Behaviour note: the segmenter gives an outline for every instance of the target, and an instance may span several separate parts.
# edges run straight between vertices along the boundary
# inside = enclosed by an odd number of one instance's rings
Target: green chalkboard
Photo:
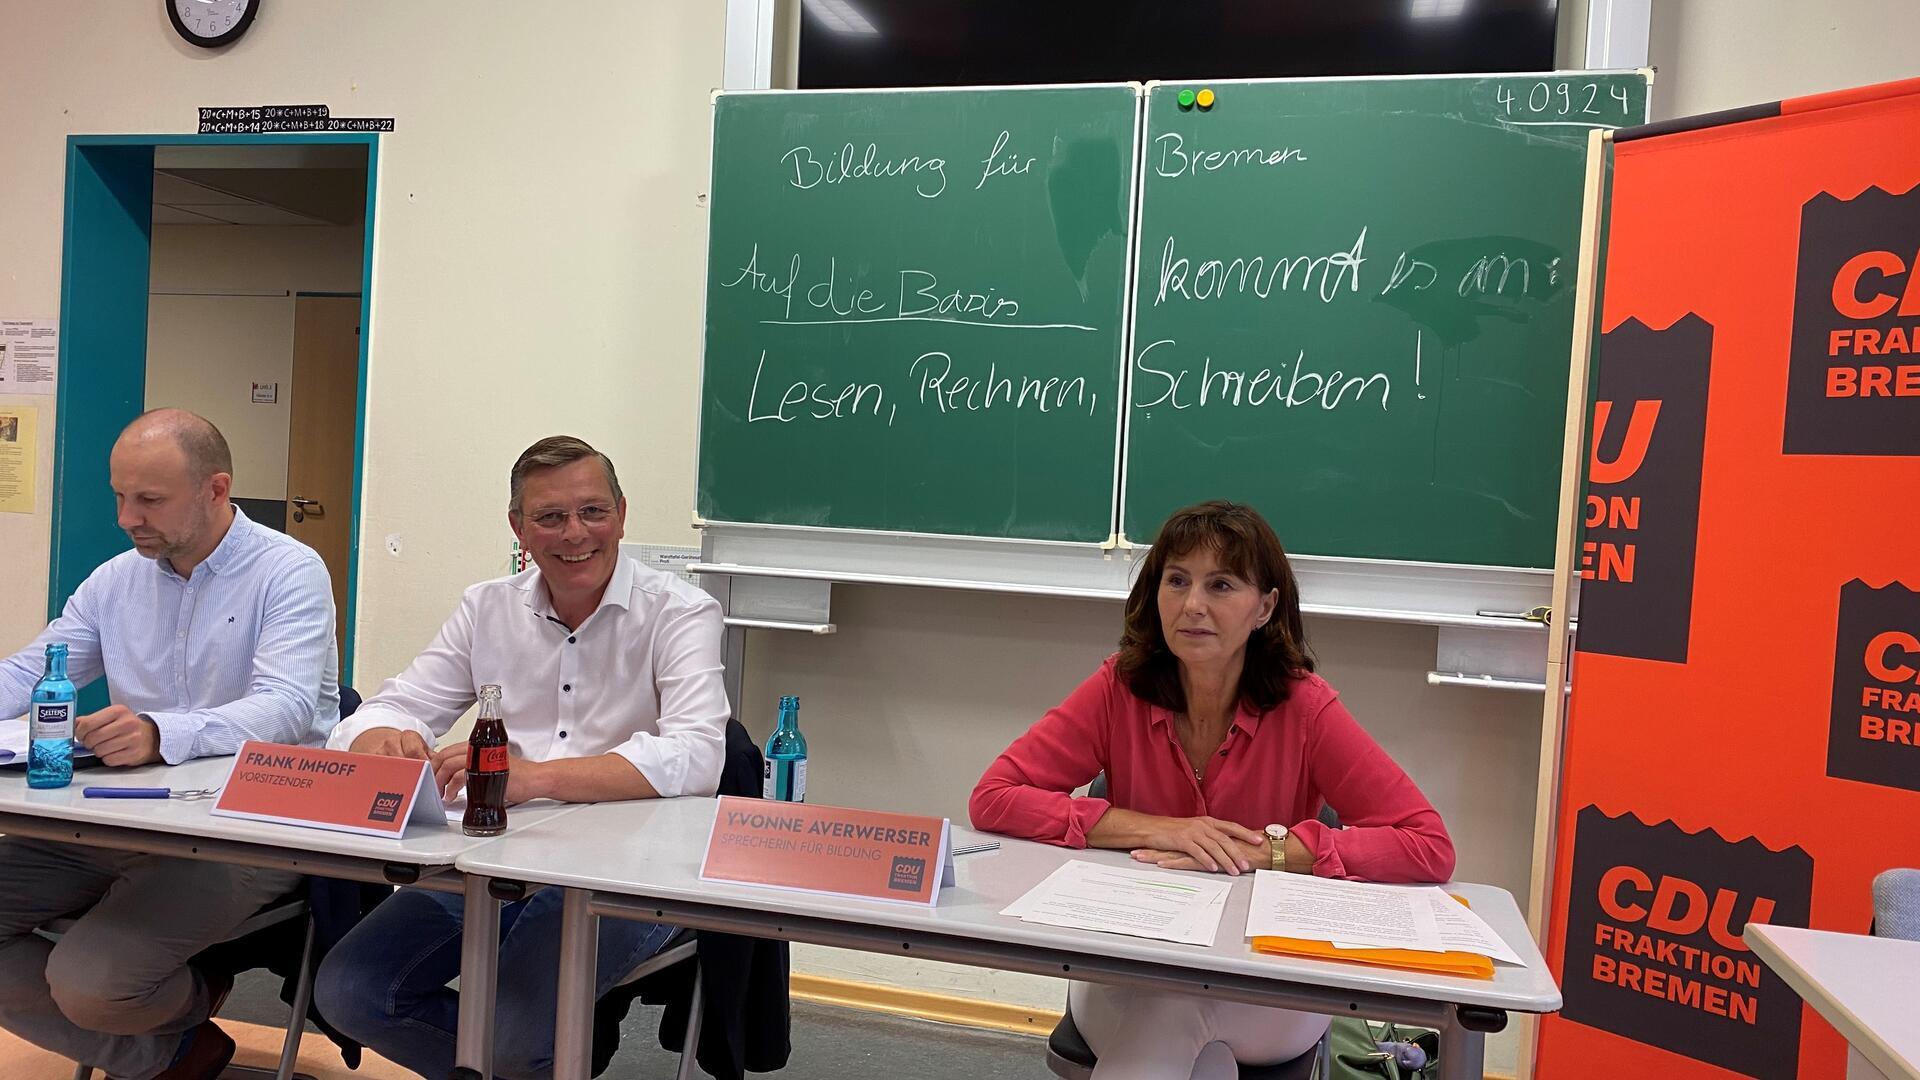
[[[716,97],[697,507],[706,520],[1083,542],[1107,541],[1114,525],[1129,228],[1139,106],[1136,87],[1116,85],[1026,89],[722,94]]]
[[[1640,74],[1257,81],[1154,85],[1148,95],[1126,438],[1122,533],[1145,543],[1170,511],[1203,497],[1251,502],[1271,520],[1290,551],[1307,554],[1522,567],[1550,567],[1564,427],[1585,147],[1590,129],[1645,122],[1647,79]],[[1180,106],[1179,92],[1208,88],[1217,96],[1210,109]]]

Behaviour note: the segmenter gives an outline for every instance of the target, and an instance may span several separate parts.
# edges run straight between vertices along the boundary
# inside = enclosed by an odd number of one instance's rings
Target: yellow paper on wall
[[[37,408],[30,406],[0,406],[0,512],[32,514],[35,509],[35,480],[37,472]]]

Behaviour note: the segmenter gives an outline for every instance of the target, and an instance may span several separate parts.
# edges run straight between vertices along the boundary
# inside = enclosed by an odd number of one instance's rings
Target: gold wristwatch
[[[1279,824],[1268,824],[1264,830],[1269,845],[1272,870],[1283,872],[1287,871],[1285,845],[1290,830]]]

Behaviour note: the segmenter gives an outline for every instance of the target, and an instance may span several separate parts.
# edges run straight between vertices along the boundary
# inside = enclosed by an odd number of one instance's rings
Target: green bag
[[[1356,1018],[1341,1017],[1333,1020],[1329,1035],[1330,1043],[1331,1075],[1318,1080],[1436,1080],[1439,1075],[1439,1041],[1437,1033],[1426,1029],[1376,1023]],[[1383,1041],[1410,1042],[1419,1045],[1426,1052],[1427,1064],[1418,1070],[1403,1069],[1391,1055],[1379,1051],[1377,1044]]]

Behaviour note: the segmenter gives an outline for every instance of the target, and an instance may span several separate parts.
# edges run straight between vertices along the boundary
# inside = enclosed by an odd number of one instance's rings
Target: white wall
[[[184,407],[209,418],[225,435],[235,460],[233,495],[240,498],[284,500],[292,391],[293,292],[360,292],[364,230],[359,227],[159,226],[153,230],[148,326],[147,407]],[[270,405],[250,401],[253,382],[278,384],[277,400]]]
[[[636,2],[595,8],[588,34],[557,23],[550,34],[523,13],[453,0],[273,5],[237,46],[213,56],[179,42],[159,5],[90,0],[56,5],[9,31],[8,63],[0,66],[0,192],[0,313],[53,314],[59,309],[63,183],[67,134],[190,131],[199,105],[319,101],[341,115],[395,116],[397,131],[383,140],[379,164],[358,647],[362,684],[395,671],[430,637],[467,583],[498,571],[506,548],[505,473],[518,451],[539,436],[564,431],[586,436],[628,467],[634,537],[677,543],[691,542],[693,443],[710,90],[719,82],[723,11],[719,3]],[[0,590],[0,648],[16,647],[37,631],[45,588],[50,496],[33,516],[0,515],[0,545],[12,564]],[[40,492],[50,492],[54,423],[42,420]],[[402,553],[388,554],[386,536],[397,535]]]
[[[1652,100],[1655,120],[1697,114],[1819,92],[1920,76],[1920,57],[1913,44],[1920,39],[1920,4],[1910,0],[1653,0],[1649,58],[1657,71]]]

